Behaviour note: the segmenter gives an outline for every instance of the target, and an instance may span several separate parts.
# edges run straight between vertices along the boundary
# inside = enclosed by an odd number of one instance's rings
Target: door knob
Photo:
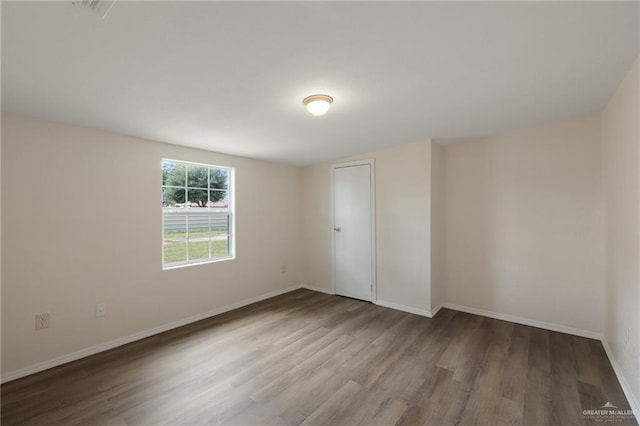
[[[339,227],[334,227],[334,231],[337,232],[341,232],[341,228]]]

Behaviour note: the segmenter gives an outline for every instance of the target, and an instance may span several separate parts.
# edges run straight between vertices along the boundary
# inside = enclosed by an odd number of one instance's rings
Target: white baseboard
[[[3,374],[0,379],[0,383],[4,383],[74,361],[130,343],[139,340],[173,329],[242,307],[292,291],[300,288],[299,284],[282,289],[274,291],[199,314],[133,334],[74,352],[46,361],[42,362]]]
[[[288,287],[284,289],[274,291],[199,314],[127,336],[87,348],[46,361],[3,374],[0,379],[0,383],[4,383],[96,354],[179,327],[267,299],[302,288],[329,294],[334,294],[325,288],[311,286],[302,284]],[[431,318],[443,307],[469,313],[541,328],[594,339],[601,340],[618,379],[634,413],[640,413],[640,407],[609,346],[600,333],[582,330],[494,312],[454,304],[444,303],[437,306],[431,311],[412,307],[382,300],[377,300],[377,305]]]
[[[638,397],[635,396],[629,383],[626,379],[620,366],[612,350],[607,341],[603,338],[601,341],[607,355],[624,393],[637,420],[640,420],[640,406]]]
[[[433,317],[432,312],[429,310],[417,308],[378,299],[375,303],[380,306],[402,311],[422,316],[426,317],[431,318]]]
[[[300,287],[306,289],[327,294],[331,295],[335,295],[336,294],[330,290],[332,289],[328,289],[305,284],[301,284]]]
[[[372,303],[380,306],[405,312],[427,317],[431,318],[436,314],[428,310],[417,308],[378,299]],[[301,284],[300,287],[306,289],[314,291],[320,292],[331,295],[336,295],[332,291],[325,288],[317,287],[304,284]],[[439,304],[434,312],[437,312],[441,307]]]
[[[442,307],[442,304],[437,304],[435,308],[432,308],[431,313],[433,318],[438,312],[439,312]]]
[[[634,394],[630,385],[623,373],[617,360],[607,341],[604,338],[602,333],[590,331],[554,324],[539,321],[506,314],[498,313],[481,309],[448,303],[443,303],[441,307],[463,312],[526,325],[549,330],[593,339],[600,340],[610,361],[618,380],[636,418],[640,415],[640,406],[638,398]],[[440,308],[440,305],[434,310],[434,316]]]
[[[530,326],[558,332],[589,338],[597,340],[602,340],[603,336],[602,333],[574,328],[562,325],[554,324],[507,314],[498,313],[481,309],[460,305],[448,303],[442,303],[442,307],[454,310],[501,320],[507,321]]]

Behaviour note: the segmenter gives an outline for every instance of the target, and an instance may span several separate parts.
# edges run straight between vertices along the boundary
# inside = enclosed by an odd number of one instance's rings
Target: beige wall
[[[433,141],[432,140],[431,146],[431,223],[430,227],[431,231],[431,309],[436,310],[442,304],[443,282],[444,247],[446,211],[445,210],[445,147]]]
[[[301,281],[305,286],[329,293],[332,293],[332,239],[333,235],[331,185],[331,168],[329,164],[320,164],[304,168],[303,173],[303,267],[301,275]]]
[[[125,336],[285,288],[297,284],[300,263],[301,169],[132,138],[94,130],[5,115],[2,124],[2,243],[3,247],[2,292],[2,370],[3,374]],[[162,157],[236,167],[236,199],[237,259],[163,271],[161,267],[161,161]],[[34,314],[51,312],[51,328],[35,332]],[[97,302],[107,303],[107,316],[96,320],[94,310]],[[281,275],[282,263],[287,263],[288,271]]]
[[[352,160],[370,158],[375,159],[376,185],[377,295],[378,303],[394,304],[428,313],[431,307],[430,268],[430,164],[431,141],[403,145],[394,148],[334,161],[333,164]],[[332,258],[331,163],[304,168],[304,240],[305,266],[301,281],[310,286],[330,291],[332,287]]]
[[[1,180],[2,170],[1,165],[2,161],[1,157],[2,147],[2,139],[0,136],[0,332],[2,327],[2,308],[1,310],[2,302],[2,249],[1,251],[2,246],[1,242],[2,238],[2,225],[2,210],[1,206],[2,194],[2,178]],[[0,333],[0,372],[1,374],[2,356],[2,346],[1,331]],[[1,136],[2,124],[2,120],[0,120],[0,134]],[[1,5],[0,3],[0,14],[1,12]]]
[[[639,102],[640,92],[640,60],[637,60],[608,104],[602,115],[602,143],[606,264],[605,287],[606,306],[605,325],[605,340],[610,348],[615,362],[619,365],[634,394],[636,410],[640,405],[640,225],[640,110]]]
[[[445,209],[444,298],[446,302],[512,316],[594,332],[602,332],[603,304],[603,260],[600,165],[599,117],[589,117],[551,126],[521,131],[447,146],[445,156]]]

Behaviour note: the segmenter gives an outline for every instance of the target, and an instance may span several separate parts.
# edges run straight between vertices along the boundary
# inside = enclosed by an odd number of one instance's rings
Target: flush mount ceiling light
[[[315,116],[322,116],[327,113],[333,100],[334,99],[330,96],[322,94],[316,94],[306,97],[303,101],[303,103],[311,114]]]

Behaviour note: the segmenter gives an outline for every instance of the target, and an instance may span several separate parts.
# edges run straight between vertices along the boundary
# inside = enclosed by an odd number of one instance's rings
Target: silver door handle
[[[334,231],[337,232],[341,232],[341,228],[339,227],[334,227]]]

